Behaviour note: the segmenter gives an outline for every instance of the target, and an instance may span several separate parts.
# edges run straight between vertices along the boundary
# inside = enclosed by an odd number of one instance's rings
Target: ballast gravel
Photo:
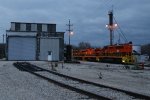
[[[20,71],[13,66],[13,61],[0,61],[0,100],[95,100],[84,95],[82,95],[73,91],[71,91],[67,89],[60,87],[52,83],[50,83],[29,73],[27,72]]]

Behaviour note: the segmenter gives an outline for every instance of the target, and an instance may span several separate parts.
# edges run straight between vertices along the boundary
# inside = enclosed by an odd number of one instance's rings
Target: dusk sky
[[[66,31],[69,18],[70,20],[73,25],[72,30],[73,28],[74,35],[71,36],[71,44],[77,45],[80,42],[89,42],[91,45],[96,46],[100,46],[109,45],[109,30],[105,27],[108,22],[109,22],[108,17],[108,11],[112,9],[112,4],[113,6],[114,16],[118,24],[121,28],[128,41],[132,41],[134,45],[140,45],[150,43],[150,0],[0,0],[0,15],[1,13],[0,20],[0,42],[2,42],[2,34],[6,34],[5,30],[10,28],[10,22],[17,22],[50,23],[56,23],[57,25],[57,31],[60,32],[65,32],[65,43],[68,43],[68,34]],[[119,29],[118,27],[115,31],[115,38],[114,43],[118,43],[117,42],[119,38]],[[123,43],[124,41],[121,37],[121,42]]]

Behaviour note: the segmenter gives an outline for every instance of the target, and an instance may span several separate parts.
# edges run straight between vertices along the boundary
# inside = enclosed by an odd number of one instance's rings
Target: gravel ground
[[[96,86],[83,83],[79,83],[78,81],[70,80],[69,78],[69,80],[65,78],[60,77],[56,75],[46,72],[35,72],[37,73],[44,76],[48,77],[48,78],[56,80],[62,83],[64,83],[77,88],[81,89],[97,94],[102,95],[102,96],[110,98],[114,100],[132,100],[133,97],[125,94],[125,93],[120,92],[116,91],[113,90],[108,88],[98,87]],[[141,100],[139,99],[133,99],[136,100]]]
[[[85,79],[90,81],[94,81],[96,83],[104,84],[106,85],[115,87],[136,92],[143,94],[150,95],[150,67],[145,67],[145,69],[143,70],[134,70],[126,69],[122,66],[124,65],[114,64],[103,63],[87,62],[81,62],[81,64],[64,64],[64,65],[63,69],[60,63],[59,65],[56,69],[58,72],[66,74],[72,76]],[[44,62],[40,61],[42,62],[30,62],[44,68],[51,69],[51,68],[48,62]],[[102,75],[102,79],[99,78],[99,73],[103,74]]]
[[[72,91],[63,88],[48,82],[28,73],[20,71],[17,69],[12,65],[13,61],[0,61],[0,100],[89,100],[87,96],[81,95]],[[143,70],[128,70],[124,68],[123,69],[123,65],[112,64],[102,63],[85,62],[81,62],[81,64],[67,64],[65,63],[63,69],[60,63],[56,69],[59,72],[72,76],[85,79],[90,81],[94,81],[94,82],[111,86],[121,88],[135,92],[150,95],[150,67],[148,67]],[[30,63],[32,63],[44,68],[51,69],[50,65],[46,62],[42,61],[33,61]],[[102,79],[99,78],[99,73],[103,74],[102,75]],[[108,67],[106,66],[109,65]]]
[[[13,61],[0,61],[0,100],[92,100],[94,99],[89,99],[88,97],[77,93],[63,88],[48,82],[37,77],[26,72],[19,71],[18,69],[17,69],[12,65]],[[38,63],[42,63],[40,62],[35,62]]]

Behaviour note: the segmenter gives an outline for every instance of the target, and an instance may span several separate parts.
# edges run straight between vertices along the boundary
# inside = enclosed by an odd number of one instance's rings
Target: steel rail
[[[46,80],[49,82],[51,82],[58,85],[59,86],[66,88],[70,90],[75,91],[78,93],[82,93],[81,94],[89,96],[90,98],[94,98],[100,100],[98,99],[103,100],[111,100],[111,99],[97,94],[84,90],[79,88],[68,85],[57,81],[44,76],[34,72],[35,71],[32,71],[27,68],[24,67],[26,66],[24,66],[20,63],[16,62],[18,63],[14,63],[14,67],[15,65],[18,69],[19,67],[23,69],[21,70],[24,70],[34,75]]]
[[[27,65],[30,66],[34,67],[41,70],[46,71],[53,74],[58,75],[58,76],[67,78],[73,80],[77,81],[81,83],[84,83],[96,86],[100,87],[109,88],[113,90],[119,91],[127,94],[128,95],[133,96],[133,97],[147,100],[150,100],[150,96],[142,94],[137,93],[130,91],[125,90],[113,87],[108,86],[101,84],[96,83],[85,80],[70,76],[66,75],[53,71],[42,68],[34,65],[26,62]]]
[[[126,90],[113,87],[112,87],[105,85],[97,83],[92,82],[82,79],[77,78],[72,76],[64,75],[66,74],[59,73],[55,71],[48,70],[34,65],[29,63],[28,62],[29,65],[34,66],[40,69],[48,72],[59,76],[74,80],[79,81],[79,82],[93,85],[100,87],[109,88],[113,90],[116,90],[127,94],[131,96],[133,96],[137,98],[143,99],[150,100],[150,96],[142,94],[137,93],[130,91]]]

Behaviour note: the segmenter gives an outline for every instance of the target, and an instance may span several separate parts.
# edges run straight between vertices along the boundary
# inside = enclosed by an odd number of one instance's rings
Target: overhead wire
[[[114,16],[114,20],[117,25],[117,26],[120,31],[120,33],[117,29],[117,31],[121,36],[124,40],[125,42],[129,42],[128,41],[123,31],[118,23],[115,18]]]

